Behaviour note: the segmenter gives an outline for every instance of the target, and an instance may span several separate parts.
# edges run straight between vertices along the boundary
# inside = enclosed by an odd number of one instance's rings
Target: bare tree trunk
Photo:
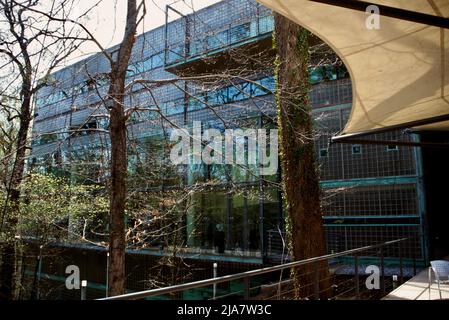
[[[2,60],[6,58],[3,67],[13,67],[12,81],[6,80],[7,87],[2,89],[2,95],[12,89],[12,96],[16,95],[16,84],[20,91],[20,97],[15,97],[17,101],[21,100],[20,111],[0,103],[7,111],[8,121],[13,121],[18,117],[19,123],[14,162],[11,174],[6,183],[7,195],[1,218],[0,231],[5,233],[8,240],[2,253],[2,280],[0,284],[0,294],[9,299],[13,297],[14,283],[20,285],[21,274],[20,269],[21,254],[20,241],[15,238],[20,232],[17,227],[20,218],[19,214],[20,204],[20,190],[24,173],[28,134],[33,116],[32,101],[33,95],[43,87],[48,85],[47,81],[52,71],[58,66],[85,41],[85,37],[80,37],[77,28],[66,28],[64,24],[68,18],[73,22],[84,16],[87,12],[78,17],[73,17],[73,0],[62,0],[53,2],[50,10],[46,12],[39,11],[39,6],[43,1],[36,0],[16,1],[0,0],[0,14],[2,23],[7,27],[3,29],[0,44],[0,53]],[[38,30],[41,26],[44,30]],[[34,81],[38,78],[42,81]]]
[[[119,50],[117,60],[112,63],[111,70],[111,84],[109,90],[109,98],[112,102],[110,109],[110,124],[111,154],[111,187],[109,228],[110,238],[109,251],[110,255],[109,268],[109,284],[108,295],[113,296],[125,293],[125,251],[126,247],[125,230],[125,208],[127,193],[126,183],[127,165],[127,144],[126,117],[124,104],[125,84],[126,72],[134,43],[137,26],[137,19],[138,11],[136,0],[128,0],[128,8],[125,34]]]
[[[320,192],[319,179],[315,159],[314,140],[309,97],[309,89],[308,64],[309,60],[308,31],[280,15],[275,14],[275,39],[278,53],[277,64],[277,98],[279,121],[281,136],[281,154],[283,181],[289,221],[289,227],[292,253],[294,260],[301,260],[326,254],[326,246],[320,203]],[[294,274],[298,297],[306,297],[314,293],[315,270],[312,265],[297,269]],[[318,266],[320,270],[320,278],[325,279],[327,275],[327,263],[323,263]],[[322,282],[322,288],[326,287],[325,281]]]
[[[30,117],[31,111],[31,99],[32,93],[31,84],[31,75],[28,71],[26,74],[27,78],[22,85],[21,95],[22,101],[20,115],[20,122],[16,146],[15,158],[10,180],[7,187],[8,197],[4,208],[4,212],[6,223],[6,230],[9,240],[5,245],[2,255],[2,278],[0,289],[0,293],[4,299],[10,300],[17,298],[14,294],[16,284],[20,283],[19,277],[21,273],[16,262],[22,258],[15,253],[20,253],[17,246],[15,237],[18,220],[20,195],[20,186],[23,179],[28,133],[31,121]]]
[[[109,225],[110,249],[109,282],[109,296],[123,294],[125,289],[125,251],[126,247],[125,238],[125,215],[124,215],[127,191],[126,186],[127,155],[126,144],[126,126],[122,106],[117,102],[110,113],[111,162],[111,189]]]

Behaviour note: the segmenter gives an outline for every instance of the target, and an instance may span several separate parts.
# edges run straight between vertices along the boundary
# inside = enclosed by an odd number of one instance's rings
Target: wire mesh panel
[[[178,24],[169,24],[167,29],[165,63],[169,65],[186,62],[188,59],[205,55],[218,50],[244,43],[244,42],[272,32],[274,26],[271,11],[254,1],[250,0],[230,0],[218,3],[210,7],[179,18]],[[169,8],[166,15],[171,13]]]
[[[326,230],[328,246],[328,250],[335,253],[361,247],[368,246],[374,243],[379,243],[401,238],[409,238],[402,244],[400,250],[398,246],[393,246],[386,256],[390,259],[390,263],[397,264],[399,257],[407,258],[410,263],[414,259],[423,260],[422,249],[422,243],[420,226],[414,225],[397,224],[371,225],[343,224],[338,226],[326,225]]]
[[[344,106],[342,108],[323,111],[316,109],[314,115],[317,122],[317,131],[318,137],[316,145],[317,156],[320,164],[321,180],[362,179],[380,177],[411,176],[416,175],[416,162],[414,148],[405,146],[390,145],[346,144],[330,144],[330,138],[343,129],[350,112],[350,107]],[[412,137],[399,131],[395,131],[387,133],[373,135],[372,140],[391,141],[411,141]]]
[[[419,218],[416,184],[387,184],[386,185],[364,186],[349,186],[345,188],[333,189],[325,189],[323,199],[323,213],[328,217],[364,217],[368,218],[373,217],[407,217],[414,216]]]

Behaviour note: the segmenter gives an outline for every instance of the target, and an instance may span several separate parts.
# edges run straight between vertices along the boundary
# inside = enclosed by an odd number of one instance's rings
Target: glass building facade
[[[253,0],[226,0],[176,20],[137,37],[127,76],[128,83],[140,78],[151,80],[179,78],[175,85],[168,83],[148,90],[136,83],[125,100],[126,106],[139,106],[139,112],[135,112],[129,120],[128,135],[130,144],[129,157],[130,185],[131,190],[157,191],[174,190],[181,185],[190,192],[184,222],[184,243],[189,253],[204,254],[204,259],[249,258],[259,262],[277,262],[285,251],[282,239],[285,227],[278,174],[260,177],[257,165],[190,164],[174,167],[167,164],[167,151],[162,147],[174,126],[192,128],[194,121],[200,121],[204,129],[215,128],[222,132],[227,128],[275,128],[277,115],[272,92],[276,89],[273,72],[248,63],[243,76],[224,81],[215,80],[200,86],[196,80],[183,81],[183,75],[200,76],[214,72],[223,78],[223,68],[238,63],[244,52],[250,56],[265,55],[270,60],[271,40],[274,25],[272,13]],[[323,217],[326,230],[329,253],[404,237],[415,237],[404,254],[425,259],[424,198],[422,192],[419,152],[411,148],[399,146],[329,144],[329,138],[342,129],[349,116],[352,98],[351,82],[344,66],[326,65],[310,68],[310,95],[316,127],[316,150],[323,192]],[[98,116],[106,112],[100,97],[107,93],[108,61],[99,53],[53,74],[55,86],[42,89],[37,97],[31,157],[31,165],[41,171],[60,165],[76,172],[76,181],[102,183],[107,177],[109,136],[107,119]],[[400,136],[396,133],[389,133],[389,141]],[[117,48],[110,48],[112,55]]]

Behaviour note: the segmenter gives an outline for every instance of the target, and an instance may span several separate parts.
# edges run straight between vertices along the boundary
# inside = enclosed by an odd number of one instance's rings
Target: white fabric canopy
[[[350,72],[353,88],[353,105],[349,121],[341,134],[350,135],[367,132],[371,132],[411,123],[416,121],[449,115],[449,30],[394,18],[386,17],[380,12],[380,30],[369,30],[365,23],[369,13],[305,0],[257,0],[262,4],[285,16],[311,31],[331,46],[344,62]],[[372,3],[443,17],[449,17],[449,0],[371,0]],[[449,130],[449,121],[425,125],[420,127],[431,130]]]

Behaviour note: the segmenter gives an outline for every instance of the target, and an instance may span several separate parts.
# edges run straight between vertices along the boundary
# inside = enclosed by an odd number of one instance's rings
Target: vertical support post
[[[403,281],[403,258],[402,247],[404,242],[402,241],[403,242],[399,242],[399,255],[400,271],[400,282],[402,285]]]
[[[244,300],[249,300],[250,296],[250,279],[249,277],[245,277],[244,280]]]
[[[344,156],[345,154],[344,150],[345,146],[342,144],[340,144],[340,160],[341,166],[340,168],[342,173],[340,178],[344,179],[346,178],[345,167],[345,160]],[[343,116],[343,110],[339,109],[339,127],[340,131],[342,131],[345,123],[346,123]],[[347,239],[346,234],[346,226],[345,229],[345,250],[347,250],[346,239]],[[346,201],[343,201],[344,205],[345,207],[346,205]],[[343,210],[344,213],[346,209],[344,206]],[[345,193],[343,193],[343,197],[345,197]]]
[[[359,260],[358,253],[355,253],[354,259],[354,263],[355,281],[355,286],[356,298],[359,299],[360,299],[360,295],[359,270]]]
[[[189,16],[184,16],[186,26],[185,31],[185,41],[184,52],[184,61],[188,61],[187,60],[190,55],[190,39],[191,37],[190,32],[190,28],[189,24],[190,24]]]
[[[182,234],[182,241],[187,244],[189,240],[189,228],[188,226],[189,222],[187,217],[189,209],[188,208],[188,201],[186,198],[183,202],[183,206],[186,207],[185,212],[182,216],[182,220],[184,231]],[[187,81],[184,81],[184,86],[183,109],[183,123],[186,128],[188,117],[187,118],[189,103],[189,95],[188,90],[189,90],[188,86]],[[183,166],[183,175],[182,182],[184,186],[189,186],[189,166]]]
[[[259,186],[259,228],[260,246],[261,254],[263,258],[265,257],[264,228],[264,196],[263,185],[263,181],[260,177]]]
[[[257,36],[260,35],[260,5],[261,4],[257,3],[256,12],[256,22],[257,28],[256,33],[257,31]]]
[[[108,297],[109,281],[109,250],[106,255],[106,297]]]
[[[319,300],[320,287],[319,282],[320,282],[319,273],[319,262],[315,261],[317,262],[314,262],[314,298],[317,300]]]
[[[264,187],[263,180],[259,173],[259,228],[260,244],[261,254],[263,259],[265,260],[265,247],[264,220]],[[258,121],[258,126],[260,129],[264,126],[263,125],[262,115],[260,115]],[[259,152],[259,159],[261,159],[261,148],[258,148]],[[259,163],[259,168],[261,167],[261,163]]]
[[[42,251],[43,247],[42,244],[39,248],[38,266],[37,282],[37,286],[36,295],[38,301],[40,298],[40,282],[42,270]]]
[[[416,276],[417,272],[416,259],[416,255],[414,249],[413,252],[413,275]]]
[[[397,275],[393,275],[392,278],[393,289],[396,289],[398,286],[398,277]]]
[[[384,263],[384,248],[383,245],[380,249],[381,268],[381,286],[382,294],[385,295],[385,280]]]
[[[168,13],[170,6],[168,5],[166,5],[165,16],[164,36],[164,68],[166,67],[168,58]]]
[[[87,294],[87,280],[82,280],[81,283],[81,300],[86,300]]]
[[[233,200],[232,195],[231,193],[227,193],[226,198],[226,241],[225,248],[229,250],[233,249],[235,244],[234,244],[232,235],[233,229],[233,217],[232,212]]]
[[[268,231],[267,234],[268,232],[267,243],[267,256],[271,256],[273,253],[272,245],[273,239],[273,237],[272,232]]]
[[[249,251],[249,226],[248,207],[248,194],[246,190],[245,190],[243,194],[243,247],[245,251]]]
[[[18,290],[18,300],[22,300],[22,292],[23,290],[21,285],[20,288]],[[21,279],[23,279],[25,278],[25,274],[26,268],[24,267],[22,267],[21,272]],[[25,264],[25,255],[22,255],[21,259],[21,266],[24,266]]]
[[[213,263],[213,278],[217,278],[218,272],[217,273],[218,269],[217,271],[218,267],[218,264],[217,263]],[[213,285],[213,300],[217,299],[216,298],[216,295],[217,285],[215,282]]]
[[[429,261],[429,232],[428,219],[426,211],[426,201],[424,183],[423,178],[423,169],[422,148],[413,148],[414,152],[415,159],[416,173],[416,184],[417,192],[418,208],[420,220],[420,228],[417,233],[423,235],[417,239],[420,243],[421,251],[421,255],[424,262],[426,265]],[[418,134],[412,134],[411,138],[413,142],[421,142],[420,135]],[[409,239],[410,243],[410,247],[412,251],[415,251],[413,244],[414,239]]]
[[[187,126],[188,120],[187,116],[189,109],[188,111],[189,104],[189,100],[190,96],[188,90],[189,90],[188,86],[187,81],[184,82],[184,86],[183,109],[183,118],[184,126]]]

